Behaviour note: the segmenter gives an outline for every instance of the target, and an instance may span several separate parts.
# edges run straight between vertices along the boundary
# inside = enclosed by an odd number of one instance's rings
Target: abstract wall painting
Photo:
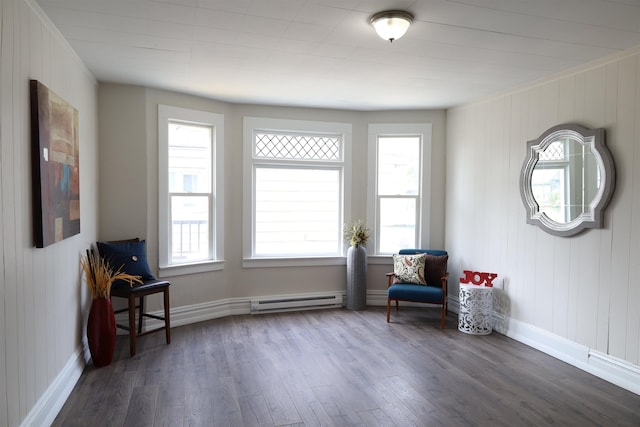
[[[33,212],[34,245],[39,249],[72,236],[80,232],[79,164],[78,111],[63,99],[36,80],[30,80],[31,109]]]

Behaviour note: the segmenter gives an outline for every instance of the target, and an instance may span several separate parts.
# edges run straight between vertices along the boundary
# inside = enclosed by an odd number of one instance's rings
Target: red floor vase
[[[87,335],[88,343],[94,366],[100,367],[109,365],[112,361],[114,353],[116,338],[116,327],[114,314],[111,300],[106,297],[101,299],[93,299],[88,319],[87,328]]]

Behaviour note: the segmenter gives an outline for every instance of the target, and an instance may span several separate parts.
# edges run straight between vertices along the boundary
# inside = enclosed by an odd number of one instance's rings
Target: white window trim
[[[405,136],[422,135],[422,142],[420,164],[421,175],[420,180],[420,195],[421,199],[419,216],[417,225],[419,229],[418,234],[419,238],[418,247],[427,249],[430,239],[430,218],[432,169],[431,165],[432,141],[432,123],[395,123],[373,124],[369,123],[368,128],[368,186],[369,190],[367,201],[367,223],[371,225],[373,233],[369,246],[371,253],[368,257],[370,264],[389,264],[391,256],[387,254],[378,254],[378,236],[375,235],[378,228],[377,189],[378,137],[383,136]]]
[[[345,223],[345,218],[350,218],[351,210],[351,174],[352,164],[351,160],[352,132],[352,125],[348,123],[313,121],[256,117],[245,116],[243,122],[243,267],[247,268],[262,267],[290,267],[311,266],[346,265],[344,255],[346,247],[343,243],[343,256],[291,257],[252,257],[253,247],[254,224],[253,217],[255,208],[254,203],[254,193],[253,158],[254,130],[261,130],[288,131],[304,133],[313,132],[321,132],[339,134],[343,134],[343,185],[341,189],[343,215],[341,223]]]
[[[159,235],[159,277],[166,277],[210,271],[222,270],[224,266],[224,116],[220,114],[164,105],[158,105],[158,145],[159,171],[158,190],[159,194],[158,205]],[[172,265],[168,264],[170,226],[169,228],[168,171],[168,120],[176,120],[213,127],[214,131],[214,146],[212,150],[213,162],[212,190],[214,205],[212,224],[211,228],[214,236],[212,243],[213,259],[205,261]]]

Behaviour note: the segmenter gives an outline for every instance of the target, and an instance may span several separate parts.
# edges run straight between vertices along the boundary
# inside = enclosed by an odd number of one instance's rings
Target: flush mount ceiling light
[[[405,11],[395,10],[390,10],[377,13],[370,18],[370,23],[374,28],[378,35],[383,39],[392,42],[398,39],[404,35],[415,17],[410,13]]]

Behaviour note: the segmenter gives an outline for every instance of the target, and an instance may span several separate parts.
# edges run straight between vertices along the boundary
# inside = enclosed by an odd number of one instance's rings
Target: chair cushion
[[[435,256],[426,254],[425,259],[425,279],[427,284],[431,286],[442,287],[442,283],[441,278],[446,274],[447,270],[448,255]]]
[[[397,282],[404,283],[409,283],[421,285],[426,285],[427,283],[425,279],[425,262],[426,254],[422,253],[423,254],[405,255],[393,255],[394,273]]]
[[[388,298],[410,301],[442,304],[443,300],[443,292],[441,287],[423,286],[411,284],[393,284],[388,289]]]
[[[414,254],[425,253],[429,255],[440,256],[444,255],[448,255],[448,252],[444,250],[426,249],[400,249],[399,252],[400,255]]]
[[[165,287],[169,286],[170,282],[162,280],[155,279],[153,280],[144,281],[142,284],[134,283],[132,287],[126,282],[122,281],[118,281],[113,284],[111,290],[111,295],[119,297],[127,297],[131,294],[134,294],[138,292],[146,292],[151,290],[156,289],[160,291]]]
[[[142,240],[141,241],[101,242],[97,243],[99,252],[110,264],[112,268],[116,269],[121,268],[122,272],[136,276],[141,276],[142,281],[155,280],[155,278],[151,271],[147,261],[146,248],[146,241]]]

